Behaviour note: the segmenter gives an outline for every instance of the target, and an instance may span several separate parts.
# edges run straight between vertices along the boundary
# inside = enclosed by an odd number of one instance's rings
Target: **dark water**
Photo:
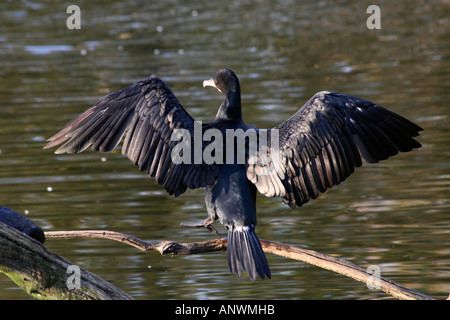
[[[449,1],[411,1],[381,3],[381,30],[369,30],[366,25],[368,1],[198,1],[136,1],[78,1],[81,11],[81,30],[67,30],[66,4],[55,1],[3,1],[0,8],[0,203],[24,214],[47,230],[107,229],[123,232],[145,239],[161,239],[191,242],[213,238],[207,231],[179,227],[180,221],[195,221],[206,217],[202,190],[193,190],[174,200],[117,152],[106,154],[87,152],[76,155],[54,155],[52,151],[42,149],[46,138],[68,121],[107,94],[154,74],[163,78],[192,116],[205,122],[213,119],[222,97],[212,90],[203,89],[202,84],[215,70],[225,67],[234,69],[241,79],[245,122],[269,129],[287,119],[317,91],[328,90],[355,95],[375,102],[407,117],[426,129],[419,139],[424,147],[376,165],[364,165],[344,183],[301,208],[290,210],[277,199],[258,197],[259,238],[291,244],[344,258],[363,267],[379,265],[382,276],[439,299],[447,297],[450,290],[450,220],[449,215],[450,159],[449,102],[450,98],[449,23]],[[225,252],[171,257],[152,253],[144,253],[118,243],[101,240],[49,240],[46,246],[73,262],[99,275],[138,299],[383,299],[388,297],[384,293],[370,290],[365,285],[328,271],[273,255],[268,256],[273,276],[271,280],[251,282],[248,278],[229,275]],[[0,276],[0,299],[25,299],[30,298],[5,276]]]

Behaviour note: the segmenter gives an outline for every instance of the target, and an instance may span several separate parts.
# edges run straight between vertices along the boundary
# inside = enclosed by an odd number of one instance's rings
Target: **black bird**
[[[141,171],[146,172],[171,194],[178,196],[190,188],[204,188],[208,219],[194,226],[203,226],[213,230],[211,224],[218,219],[228,230],[228,264],[232,273],[239,275],[243,272],[248,272],[251,279],[271,277],[270,269],[255,231],[256,223],[256,190],[268,197],[281,197],[284,203],[294,208],[314,199],[331,187],[343,181],[358,167],[362,165],[361,154],[368,163],[376,163],[400,152],[407,152],[422,145],[414,139],[422,128],[399,115],[373,103],[356,97],[325,91],[318,92],[294,115],[276,127],[266,131],[267,147],[258,139],[259,152],[249,153],[250,136],[246,138],[244,163],[237,161],[237,155],[229,162],[186,161],[179,163],[173,160],[173,156],[185,156],[192,160],[194,156],[178,150],[180,139],[174,139],[179,129],[190,134],[190,140],[185,141],[195,144],[195,122],[163,81],[156,77],[150,77],[109,95],[71,121],[47,140],[48,144],[43,148],[50,148],[64,143],[55,153],[79,153],[91,146],[91,150],[106,152],[113,150],[125,135],[122,151]],[[218,111],[214,122],[201,123],[202,134],[211,129],[218,130],[226,139],[227,129],[262,132],[262,129],[245,125],[242,119],[239,79],[231,70],[223,69],[216,72],[210,80],[204,82],[203,86],[213,86],[226,96]],[[202,142],[200,151],[205,151],[215,140]],[[226,148],[223,139],[223,159],[232,152]],[[278,160],[272,162],[262,161],[264,155],[270,159],[276,155]],[[271,148],[272,141],[278,142],[278,148]],[[233,151],[243,151],[234,145]]]

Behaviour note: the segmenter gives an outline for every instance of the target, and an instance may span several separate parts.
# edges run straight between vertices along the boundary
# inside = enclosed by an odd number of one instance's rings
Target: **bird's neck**
[[[242,121],[241,104],[241,98],[239,90],[235,91],[231,91],[227,93],[226,98],[222,103],[220,107],[216,116],[216,120],[237,121]]]

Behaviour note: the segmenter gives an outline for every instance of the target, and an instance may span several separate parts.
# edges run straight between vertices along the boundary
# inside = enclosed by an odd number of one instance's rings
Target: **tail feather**
[[[260,242],[253,228],[245,226],[246,227],[237,227],[229,230],[228,235],[227,253],[230,270],[233,274],[241,275],[244,272],[248,272],[251,279],[255,280],[257,275],[263,279],[271,277],[270,269],[265,255],[260,244]]]

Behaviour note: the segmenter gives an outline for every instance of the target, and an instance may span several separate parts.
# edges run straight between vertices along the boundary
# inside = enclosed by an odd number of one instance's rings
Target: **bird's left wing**
[[[48,143],[43,149],[51,148],[64,143],[55,153],[79,153],[90,147],[93,151],[109,152],[117,146],[125,134],[125,138],[122,148],[122,154],[126,156],[142,171],[148,172],[161,185],[171,194],[179,195],[188,188],[200,188],[212,183],[218,175],[218,165],[209,165],[192,161],[177,164],[172,161],[172,152],[179,141],[172,141],[172,134],[179,129],[187,130],[192,140],[194,136],[194,120],[182,106],[176,97],[163,81],[156,77],[150,77],[109,95],[68,123],[60,130],[48,138]],[[203,124],[203,131],[207,129],[207,124]]]
[[[296,113],[290,118],[275,128],[268,130],[267,147],[259,146],[258,154],[248,155],[247,176],[256,186],[259,192],[269,197],[281,197],[284,202],[293,208],[303,204],[343,181],[358,167],[362,165],[360,153],[368,163],[376,163],[400,152],[406,152],[421,146],[414,138],[423,129],[397,114],[373,103],[356,97],[323,91],[316,94]],[[262,162],[263,155],[267,158]]]

